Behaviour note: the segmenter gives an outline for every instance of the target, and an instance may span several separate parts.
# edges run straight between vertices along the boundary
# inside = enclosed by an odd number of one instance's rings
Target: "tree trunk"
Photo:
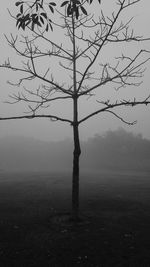
[[[73,221],[78,221],[79,219],[79,160],[81,152],[80,146],[79,133],[78,124],[75,124],[73,127],[74,144],[73,161],[73,167],[72,184],[72,217]]]
[[[79,217],[79,160],[81,152],[80,145],[79,133],[78,114],[78,94],[77,87],[76,74],[77,76],[76,69],[76,55],[77,57],[75,38],[76,38],[75,33],[75,20],[74,13],[72,13],[72,34],[73,54],[73,87],[74,91],[73,100],[73,134],[74,144],[73,161],[73,165],[72,184],[72,217],[73,221],[78,221]]]

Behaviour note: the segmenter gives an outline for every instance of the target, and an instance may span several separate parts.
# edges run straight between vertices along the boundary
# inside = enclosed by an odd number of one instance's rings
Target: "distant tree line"
[[[121,129],[114,131],[109,130],[102,135],[96,135],[86,141],[82,142],[83,152],[81,159],[81,165],[84,170],[130,170],[135,170],[150,171],[150,140],[144,139],[141,134],[136,135]],[[32,171],[52,171],[71,170],[72,157],[69,156],[72,149],[72,144],[71,140],[67,140],[56,142],[43,142],[35,139],[19,137],[15,138],[7,138],[0,139],[0,165],[1,169],[8,170],[16,169]]]
[[[115,131],[108,131],[102,135],[97,135],[89,140],[84,147],[84,151],[86,159],[82,162],[91,168],[101,169],[99,168],[115,169],[115,170],[119,169],[132,170],[132,169],[137,170],[146,170],[144,171],[150,170],[150,140],[144,139],[141,134],[135,135],[131,132],[127,132],[121,128]]]

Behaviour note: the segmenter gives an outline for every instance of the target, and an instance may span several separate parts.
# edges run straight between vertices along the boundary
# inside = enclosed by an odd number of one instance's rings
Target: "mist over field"
[[[39,267],[43,266],[100,266],[99,263],[104,262],[104,266],[122,266],[122,262],[125,262],[124,266],[149,266],[150,258],[149,254],[150,244],[149,238],[150,234],[150,182],[149,178],[150,164],[150,140],[146,140],[140,135],[134,135],[122,129],[115,131],[109,131],[102,135],[97,135],[82,144],[80,187],[80,211],[85,217],[85,223],[81,219],[81,224],[74,226],[68,221],[64,222],[71,210],[71,197],[72,187],[71,180],[73,147],[71,140],[67,140],[56,142],[47,142],[25,137],[6,137],[0,139],[0,236],[0,266],[16,267],[29,266]],[[62,262],[68,263],[63,265]]]
[[[81,170],[89,171],[110,170],[139,171],[150,171],[150,140],[144,139],[141,134],[135,135],[120,128],[115,131],[108,131],[101,135],[96,135],[86,141],[81,143],[82,154],[81,155]],[[33,138],[18,136],[1,138],[0,141],[0,167],[1,171],[58,171],[71,170],[72,164],[73,145],[70,139],[65,139],[64,141],[52,142],[41,141]]]

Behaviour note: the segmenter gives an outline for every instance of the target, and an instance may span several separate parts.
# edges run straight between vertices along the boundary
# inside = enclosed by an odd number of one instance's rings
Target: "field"
[[[98,267],[150,267],[150,178],[148,173],[109,172],[103,171],[99,173],[85,172],[81,174],[80,206],[82,219],[76,226],[67,220],[71,205],[71,174],[67,172],[59,173],[0,173],[0,267],[71,267],[75,266]]]

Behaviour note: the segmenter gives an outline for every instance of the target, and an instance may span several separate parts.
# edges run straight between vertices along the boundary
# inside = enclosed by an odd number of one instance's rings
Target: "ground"
[[[7,173],[1,172],[0,177],[0,267],[71,267],[75,266],[98,267],[150,267],[150,180],[148,173],[106,172],[104,171],[99,173],[88,172],[81,175],[80,207],[81,213],[81,221],[76,225],[68,220],[69,216],[71,199],[71,181],[69,173],[58,174],[54,173]]]

